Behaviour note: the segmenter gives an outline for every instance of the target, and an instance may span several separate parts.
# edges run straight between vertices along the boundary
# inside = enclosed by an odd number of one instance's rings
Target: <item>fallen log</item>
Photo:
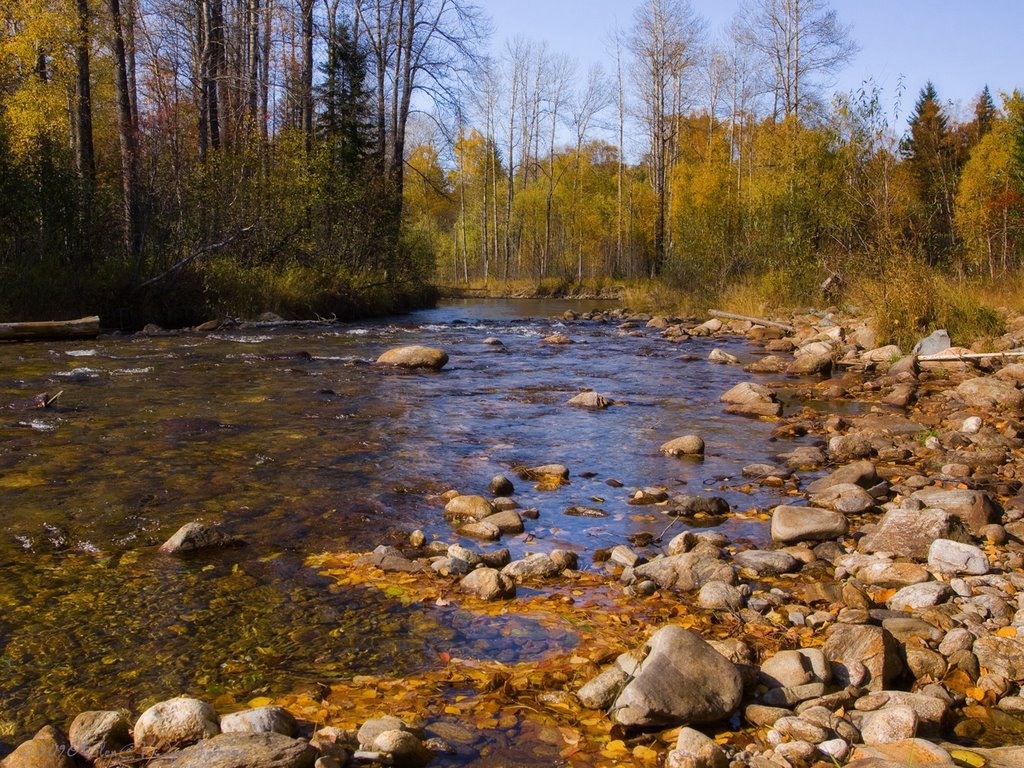
[[[951,354],[944,352],[931,355],[919,356],[916,358],[920,362],[953,362],[965,360],[1003,358],[1009,358],[1024,357],[1024,350],[1015,350],[1011,351],[986,353],[973,353]]]
[[[783,323],[762,318],[737,314],[716,310],[712,310],[708,313],[711,317],[726,320],[746,321],[758,325],[777,328],[792,333],[797,332],[794,326]]]
[[[17,341],[86,338],[93,338],[99,335],[100,329],[100,319],[97,315],[73,320],[63,321],[51,321],[0,323],[0,341]]]

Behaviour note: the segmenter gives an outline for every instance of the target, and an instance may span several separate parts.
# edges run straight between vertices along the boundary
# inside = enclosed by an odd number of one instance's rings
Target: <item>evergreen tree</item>
[[[348,25],[340,24],[334,38],[328,41],[327,60],[319,67],[325,78],[318,88],[322,109],[318,119],[318,134],[330,145],[332,157],[338,169],[351,177],[359,175],[370,157],[374,144],[370,122],[370,95],[365,85],[367,56],[352,36]]]
[[[997,116],[997,111],[988,86],[986,85],[980,95],[974,107],[975,122],[975,134],[974,138],[975,142],[981,139],[990,131]]]

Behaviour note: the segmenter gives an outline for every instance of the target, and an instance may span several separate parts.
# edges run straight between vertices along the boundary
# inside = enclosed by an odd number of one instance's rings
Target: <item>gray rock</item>
[[[536,480],[548,477],[556,477],[563,480],[567,480],[570,474],[569,469],[565,466],[561,464],[546,464],[528,468],[522,468],[518,470],[519,475],[525,479],[532,480]]]
[[[870,690],[883,690],[887,683],[899,675],[902,667],[898,654],[898,644],[893,636],[881,627],[866,625],[836,624],[829,628],[823,650],[827,658],[834,663],[846,664],[852,662],[863,664],[869,676],[865,686]]]
[[[931,579],[931,574],[922,566],[909,562],[892,562],[885,560],[876,560],[854,571],[858,580],[868,585],[900,588],[916,584],[925,583]]]
[[[724,498],[716,496],[692,495],[681,495],[672,497],[671,505],[661,510],[665,514],[680,517],[691,517],[698,514],[717,516],[728,514],[730,510],[730,506]]]
[[[845,535],[849,529],[846,517],[840,513],[813,507],[799,507],[780,505],[773,510],[771,525],[771,534],[774,541],[780,543],[792,543],[804,541],[825,541]]]
[[[502,574],[510,578],[517,583],[529,580],[541,580],[557,576],[561,570],[548,554],[542,553],[533,553],[520,560],[513,561],[502,569]]]
[[[592,391],[588,391],[579,394],[568,400],[566,404],[578,407],[595,410],[603,410],[614,404],[611,399]]]
[[[492,502],[482,496],[474,495],[461,495],[453,498],[447,503],[444,510],[446,519],[456,521],[480,521],[496,513]]]
[[[394,729],[381,732],[375,738],[372,746],[372,750],[388,756],[388,762],[395,765],[416,767],[424,766],[433,759],[433,753],[425,747],[422,741],[415,735],[406,730]]]
[[[134,744],[137,749],[148,748],[161,752],[220,734],[219,720],[216,714],[208,704],[197,699],[186,697],[179,697],[155,704],[144,712],[137,720],[133,730]]]
[[[673,589],[679,591],[696,591],[711,581],[722,581],[730,584],[735,582],[735,575],[729,565],[721,561],[697,552],[689,552],[684,554],[657,558],[634,569],[634,575],[637,580],[651,580],[663,589]]]
[[[516,593],[516,586],[512,579],[493,568],[478,568],[464,577],[460,583],[460,590],[472,594],[485,601],[491,601],[514,598]]]
[[[961,489],[949,490],[937,488],[927,488],[912,493],[911,498],[920,501],[925,507],[943,510],[961,521],[976,535],[984,526],[998,521],[999,511],[988,494],[981,491]]]
[[[852,484],[865,488],[870,488],[877,484],[879,478],[874,464],[866,460],[862,460],[840,467],[827,475],[809,484],[806,489],[811,495],[820,494],[834,486]]]
[[[580,688],[577,695],[582,705],[586,708],[604,710],[611,706],[628,681],[630,677],[620,666],[612,664]]]
[[[914,737],[917,733],[918,719],[914,710],[907,706],[895,705],[871,713],[865,717],[861,725],[861,732],[864,743],[870,745],[891,743]]]
[[[912,350],[912,354],[922,356],[936,355],[947,350],[951,347],[951,341],[948,332],[944,329],[940,329],[935,331],[928,336],[919,340]]]
[[[1024,394],[1011,383],[994,377],[979,377],[964,381],[956,389],[956,393],[967,406],[985,410],[990,410],[1000,408],[1015,411],[1019,411],[1024,401]]]
[[[859,549],[865,553],[888,552],[897,555],[922,560],[926,559],[930,542],[937,538],[947,538],[951,531],[951,515],[945,511],[934,509],[912,509],[900,507],[888,511],[871,532],[864,536],[859,543]]]
[[[913,610],[937,605],[945,601],[951,591],[948,585],[942,582],[925,582],[904,587],[891,596],[885,605],[891,610],[898,611]]]
[[[191,522],[182,526],[160,547],[160,551],[166,554],[175,554],[188,551],[210,548],[243,545],[244,541],[223,531],[219,527],[199,522]]]
[[[93,760],[100,755],[118,751],[131,744],[130,723],[120,711],[85,711],[76,716],[69,729],[68,739],[72,748],[84,757]]]
[[[930,544],[928,555],[928,565],[943,574],[954,575],[960,574],[983,575],[989,572],[989,562],[985,552],[978,547],[946,539],[937,539]]]
[[[666,768],[727,768],[729,761],[721,747],[712,739],[695,729],[685,727],[680,730],[675,748],[669,752],[666,758]]]
[[[844,514],[862,514],[873,508],[876,504],[876,500],[861,486],[850,483],[845,483],[832,486],[820,493],[811,496],[810,503],[815,506],[833,510]]]
[[[316,750],[305,740],[291,738],[277,733],[248,733],[236,732],[216,735],[186,749],[156,761],[153,765],[160,768],[165,765],[175,768],[312,768],[317,757]]]
[[[735,553],[734,561],[739,568],[756,576],[774,576],[799,570],[802,564],[799,560],[789,553],[781,551],[755,550],[746,550]]]
[[[696,724],[717,721],[729,716],[739,705],[743,691],[741,676],[734,664],[723,657],[695,633],[674,625],[669,625],[658,630],[646,644],[646,654],[640,664],[633,679],[616,699],[612,712],[613,719],[621,725],[629,727],[667,727],[685,723]]]
[[[443,350],[439,349],[413,345],[395,348],[385,351],[377,360],[378,364],[410,369],[421,369],[440,370],[448,363],[449,357]]]
[[[508,478],[503,475],[497,475],[493,477],[488,486],[488,490],[494,497],[506,497],[511,496],[514,492],[514,485]]]
[[[278,706],[263,706],[226,715],[221,718],[220,725],[221,733],[276,733],[291,737],[298,736],[298,725],[294,717],[285,708]]]
[[[729,354],[718,348],[714,348],[709,354],[707,359],[711,362],[722,364],[738,364],[739,360],[736,356]]]
[[[814,682],[799,686],[784,688],[771,688],[762,695],[760,701],[764,706],[785,708],[789,709],[804,701],[820,698],[826,693],[827,688],[826,684],[819,682]]]
[[[498,541],[501,537],[501,531],[497,526],[489,522],[481,521],[477,522],[469,522],[462,525],[458,528],[459,534],[465,537],[483,541]]]
[[[703,439],[696,435],[686,435],[668,441],[661,445],[660,452],[667,455],[677,457],[691,455],[703,455],[705,451],[705,444]]]
[[[3,768],[76,768],[77,763],[69,756],[69,744],[63,733],[53,726],[47,725],[37,732],[33,738],[21,744],[9,755],[2,761]]]
[[[726,412],[742,415],[776,417],[782,414],[782,406],[772,392],[762,385],[751,382],[743,382],[735,386],[720,397],[720,401],[727,404]]]
[[[480,523],[493,525],[503,534],[515,534],[522,533],[525,529],[524,523],[519,513],[514,510],[506,510],[498,512],[483,519]]]
[[[700,607],[709,610],[722,610],[737,611],[743,607],[744,603],[743,594],[736,587],[721,581],[713,581],[702,586],[699,592],[697,602]]]
[[[628,546],[620,544],[612,548],[608,559],[612,562],[625,567],[633,567],[640,563],[641,559],[639,555]]]

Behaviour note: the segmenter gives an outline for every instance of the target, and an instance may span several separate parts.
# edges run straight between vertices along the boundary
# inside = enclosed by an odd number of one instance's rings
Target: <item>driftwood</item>
[[[967,360],[1001,358],[1015,358],[1024,357],[1024,350],[1015,350],[1011,351],[986,353],[974,353],[950,354],[946,352],[917,357],[918,362],[953,362]]]
[[[793,334],[797,330],[794,326],[778,322],[756,317],[737,314],[715,310],[711,310],[708,314],[714,318],[729,320],[744,321],[763,326],[778,328]]]
[[[100,319],[97,315],[74,320],[64,321],[53,321],[0,323],[0,341],[17,341],[51,339],[93,338],[99,335],[100,329]]]

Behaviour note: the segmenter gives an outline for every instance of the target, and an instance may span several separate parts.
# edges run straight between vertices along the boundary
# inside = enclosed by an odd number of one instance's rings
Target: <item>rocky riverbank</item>
[[[372,552],[322,555],[309,562],[341,589],[367,584],[408,605],[457,605],[464,611],[536,620],[564,638],[535,661],[512,664],[442,655],[434,671],[410,678],[361,678],[273,701],[254,699],[244,713],[219,717],[207,703],[179,698],[144,711],[133,726],[119,713],[85,713],[71,724],[68,743],[59,729],[47,728],[5,760],[5,768],[62,765],[69,748],[101,765],[321,766],[358,762],[405,765],[487,763],[498,743],[522,765],[667,765],[679,768],[951,765],[1005,768],[1023,764],[1024,699],[1024,498],[1019,494],[1024,472],[1024,366],[1007,357],[971,357],[938,335],[916,352],[878,344],[866,323],[828,313],[787,317],[793,331],[752,323],[596,312],[583,317],[568,313],[557,344],[572,343],[575,324],[598,323],[684,350],[692,336],[743,336],[765,352],[748,366],[752,379],[720,394],[723,411],[775,422],[776,462],[746,465],[740,488],[776,488],[784,504],[739,510],[709,487],[683,495],[659,486],[628,488],[607,477],[608,488],[631,513],[664,519],[662,536],[638,536],[600,548],[585,563],[575,551],[552,547],[534,533],[542,513],[519,506],[514,494],[521,483],[555,496],[580,470],[544,457],[495,478],[487,488],[462,488],[425,499],[451,527],[452,536],[433,538],[413,530],[401,546],[383,544]],[[768,524],[772,545],[756,549],[730,540],[713,527],[738,516]],[[683,461],[699,461],[714,436],[689,434],[650,448]],[[595,410],[630,406],[593,391],[571,405]],[[997,350],[1017,349],[1024,323],[1011,317],[1008,335],[989,344]],[[565,508],[564,515],[599,519],[608,514],[600,502]],[[190,530],[177,541],[228,543],[231,537]],[[443,368],[442,350],[416,350],[424,368]],[[503,543],[512,540],[531,550],[514,559]],[[712,351],[716,363],[738,365],[734,355]],[[744,446],[714,446],[742,453]]]

